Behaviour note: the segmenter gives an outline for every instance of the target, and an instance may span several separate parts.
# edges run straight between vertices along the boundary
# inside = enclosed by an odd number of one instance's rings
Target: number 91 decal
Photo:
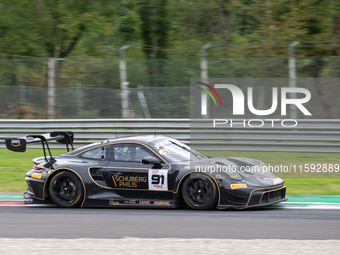
[[[163,170],[149,169],[148,178],[148,182],[149,190],[168,190],[168,172],[167,170]]]

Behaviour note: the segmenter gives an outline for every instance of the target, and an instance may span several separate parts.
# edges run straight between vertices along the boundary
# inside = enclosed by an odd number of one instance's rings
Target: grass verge
[[[29,149],[24,153],[13,152],[6,149],[0,148],[0,192],[25,192],[26,188],[25,174],[32,168],[33,164],[32,159],[43,155],[42,149]],[[52,155],[57,155],[61,154],[66,151],[62,149],[56,149],[52,151]]]
[[[43,155],[42,149],[30,149],[23,153],[18,153],[12,152],[6,149],[0,149],[0,192],[23,192],[26,190],[25,173],[32,168],[33,164],[32,159]],[[292,173],[275,173],[279,176],[284,179],[287,187],[287,195],[340,195],[340,173],[304,173],[294,172]],[[340,158],[338,154],[330,153],[304,153],[282,152],[253,152],[231,151],[202,151],[203,154],[210,156],[222,156],[255,158],[260,160],[267,164],[274,165],[288,165],[293,164],[297,165],[312,164],[340,164]],[[66,151],[62,149],[55,149],[51,151],[53,155],[58,155]]]

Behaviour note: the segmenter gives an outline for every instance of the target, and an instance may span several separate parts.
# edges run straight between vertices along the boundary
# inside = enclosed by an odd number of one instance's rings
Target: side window
[[[155,158],[155,155],[147,149],[141,146],[138,146],[136,149],[135,161],[138,162],[142,162],[142,159],[148,156],[154,156]]]
[[[104,147],[100,147],[98,148],[97,148],[87,151],[82,154],[82,157],[92,159],[99,159],[104,160],[106,157],[106,148]]]
[[[134,148],[131,146],[118,146],[114,147],[114,160],[117,161],[131,161],[133,153]]]
[[[116,145],[114,148],[114,160],[117,161],[138,162],[142,162],[142,159],[147,156],[151,156],[158,157],[155,155],[149,150],[143,146],[142,145],[128,144],[124,144],[120,145]]]

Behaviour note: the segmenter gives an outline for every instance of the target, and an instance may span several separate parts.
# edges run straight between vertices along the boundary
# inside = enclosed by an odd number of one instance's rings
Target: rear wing
[[[47,148],[48,151],[52,160],[52,156],[47,141],[54,140],[55,140],[60,143],[65,144],[66,144],[67,150],[68,152],[69,150],[69,144],[73,150],[73,146],[74,134],[72,131],[52,131],[54,132],[38,135],[29,135],[25,137],[15,138],[9,138],[5,139],[7,149],[17,152],[25,152],[27,144],[41,142],[43,147],[44,155],[47,162],[46,152],[45,149]]]

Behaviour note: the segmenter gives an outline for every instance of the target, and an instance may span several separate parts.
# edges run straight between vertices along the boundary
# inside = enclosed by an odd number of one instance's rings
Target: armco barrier
[[[248,127],[217,125],[214,129],[211,120],[167,119],[78,119],[74,120],[68,119],[63,119],[45,120],[47,119],[34,120],[0,119],[0,147],[5,148],[4,139],[20,137],[32,134],[48,133],[54,130],[72,130],[75,134],[75,148],[93,142],[118,137],[122,137],[140,135],[166,135],[180,140],[191,145],[194,148],[200,150],[230,150],[253,151],[277,151],[300,152],[340,152],[340,120],[298,120],[298,126],[289,128],[278,125],[271,127],[270,123],[266,123],[262,128]],[[57,148],[64,146],[52,141],[50,144],[51,148]],[[39,143],[29,147],[40,147]]]

